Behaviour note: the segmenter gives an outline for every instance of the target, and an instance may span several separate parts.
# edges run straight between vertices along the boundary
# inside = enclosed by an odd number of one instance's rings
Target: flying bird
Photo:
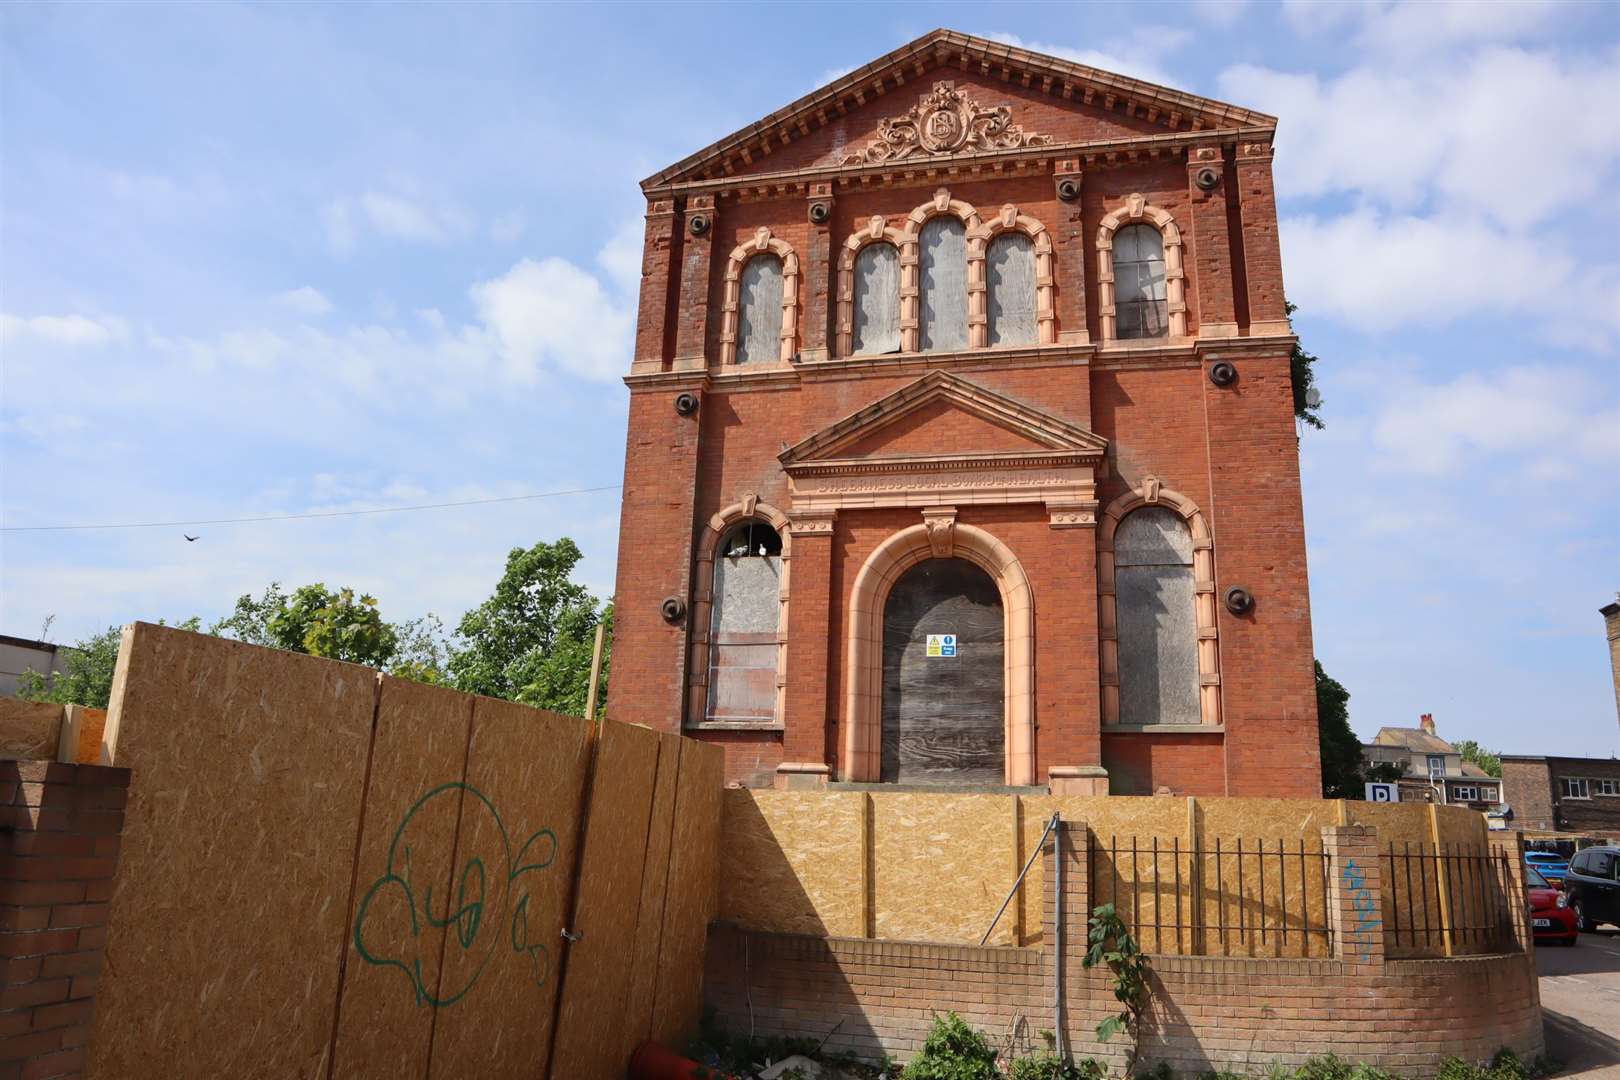
[[[194,542],[200,537],[186,534],[182,534],[184,538],[187,542]]]

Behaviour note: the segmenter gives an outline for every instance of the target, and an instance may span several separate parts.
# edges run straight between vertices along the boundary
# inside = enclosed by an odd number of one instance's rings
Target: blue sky
[[[1517,752],[1617,753],[1620,743],[1599,608],[1620,584],[1620,6],[1591,4],[1235,4],[863,4],[856,6],[5,5],[0,12],[0,517],[7,526],[219,518],[370,508],[617,485],[620,479],[641,222],[640,178],[937,25],[993,37],[1279,114],[1277,169],[1287,285],[1305,345],[1318,354],[1328,430],[1304,433],[1303,466],[1317,656],[1352,692],[1353,722],[1363,734],[1434,712],[1442,734]],[[391,619],[435,612],[450,621],[489,593],[509,548],[569,534],[585,549],[584,580],[603,596],[612,590],[619,495],[603,492],[455,510],[230,526],[96,531],[0,533],[0,631],[68,640],[124,620],[214,616],[267,582],[347,584],[376,593]]]

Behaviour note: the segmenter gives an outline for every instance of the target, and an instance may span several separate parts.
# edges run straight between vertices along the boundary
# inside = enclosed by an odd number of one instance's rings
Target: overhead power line
[[[493,498],[359,510],[314,512],[215,519],[201,519],[124,523],[29,526],[0,526],[0,532],[76,531],[221,525],[377,515],[507,503],[563,496],[618,490],[621,484]]]

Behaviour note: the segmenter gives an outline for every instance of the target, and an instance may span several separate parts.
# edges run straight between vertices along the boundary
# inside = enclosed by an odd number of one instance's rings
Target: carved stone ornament
[[[842,163],[849,165],[883,162],[904,159],[915,154],[948,155],[966,151],[992,151],[1050,144],[1050,136],[1025,133],[1021,126],[1010,122],[1010,110],[1007,106],[983,107],[970,100],[949,81],[935,83],[933,90],[904,115],[880,121],[878,138],[860,152],[847,156]]]
[[[956,508],[952,506],[926,508],[922,511],[932,555],[936,558],[948,558],[953,555],[956,518]]]

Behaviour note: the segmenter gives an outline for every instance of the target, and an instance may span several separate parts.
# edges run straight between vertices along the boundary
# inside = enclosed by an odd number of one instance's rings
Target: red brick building
[[[631,399],[616,603],[612,715],[725,744],[731,780],[794,787],[841,781],[1037,785],[1082,792],[1319,796],[1320,790],[1302,506],[1271,160],[1274,117],[961,34],[936,30],[645,180],[647,227]]]

